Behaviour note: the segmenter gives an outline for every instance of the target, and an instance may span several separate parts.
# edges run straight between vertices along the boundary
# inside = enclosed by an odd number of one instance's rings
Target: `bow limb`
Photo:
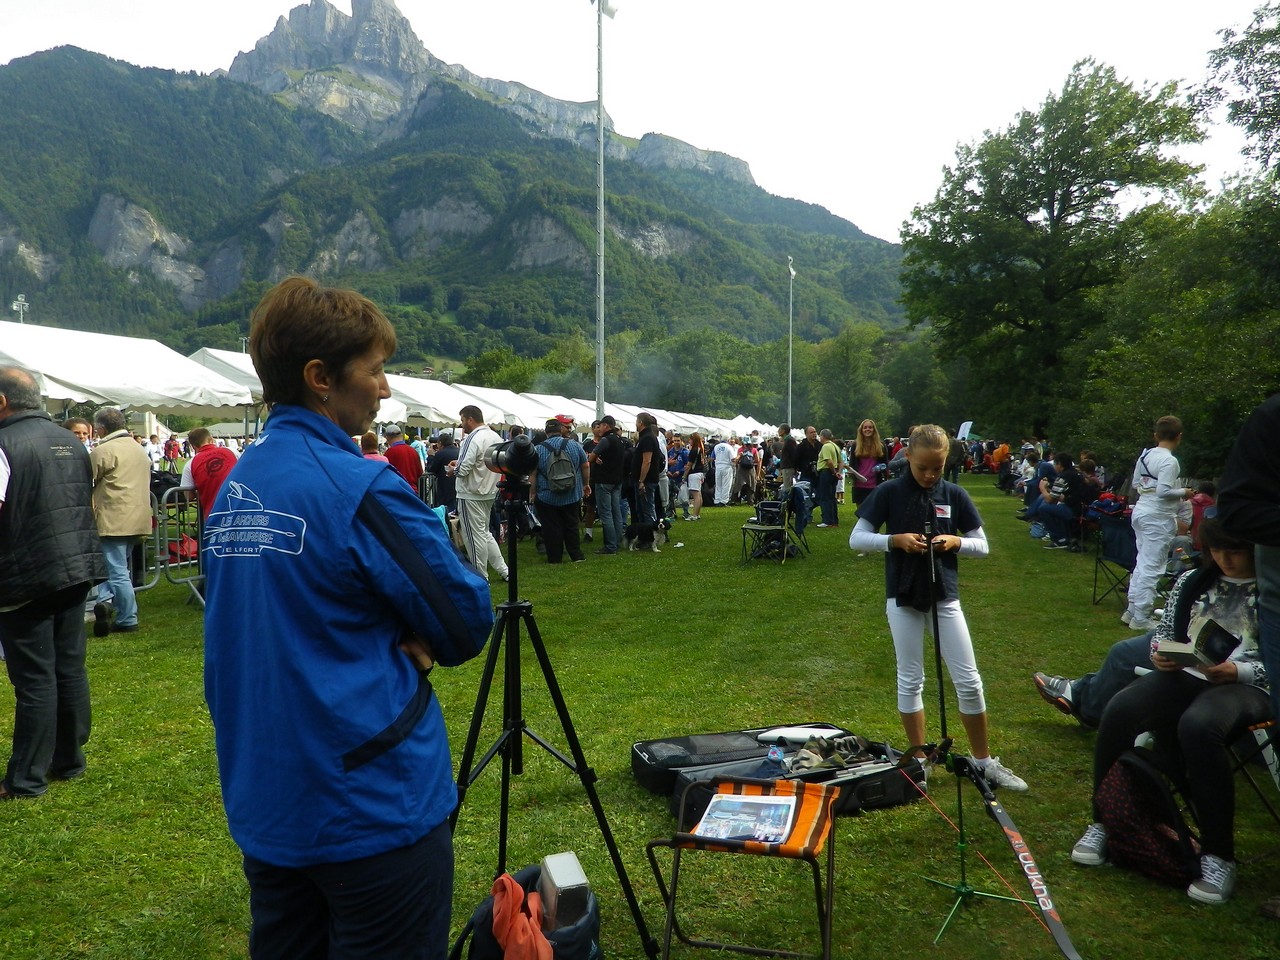
[[[1043,877],[1031,851],[1015,822],[999,801],[979,769],[967,758],[955,757],[956,762],[963,765],[963,771],[974,784],[983,798],[984,808],[988,814],[1000,827],[1029,885],[1034,902],[1039,909],[1044,923],[1066,960],[1081,960],[1061,920],[1047,884]]]

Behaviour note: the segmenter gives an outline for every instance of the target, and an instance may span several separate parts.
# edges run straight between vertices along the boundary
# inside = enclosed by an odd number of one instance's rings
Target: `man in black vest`
[[[92,470],[85,446],[69,431],[53,423],[43,411],[38,383],[28,371],[15,367],[0,367],[0,638],[16,700],[11,756],[0,784],[0,800],[40,795],[47,790],[49,779],[71,779],[85,770],[84,746],[90,733],[90,702],[85,660],[84,603],[91,585],[105,578],[105,568],[91,505]]]

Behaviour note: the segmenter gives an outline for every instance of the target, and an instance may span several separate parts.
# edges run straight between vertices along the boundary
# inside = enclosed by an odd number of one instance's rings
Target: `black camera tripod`
[[[449,823],[455,826],[468,790],[495,756],[502,754],[497,875],[506,870],[511,777],[523,774],[523,737],[527,737],[577,774],[589,801],[647,956],[656,959],[660,947],[647,928],[595,786],[598,776],[587,762],[535,619],[531,600],[518,599],[517,523],[522,511],[527,510],[530,483],[506,474],[498,487],[507,521],[508,600],[500,604],[458,773],[458,804]],[[520,629],[523,622],[558,716],[571,756],[567,756],[527,726],[523,713],[521,683]],[[500,651],[504,651],[502,732],[473,769],[472,765]]]

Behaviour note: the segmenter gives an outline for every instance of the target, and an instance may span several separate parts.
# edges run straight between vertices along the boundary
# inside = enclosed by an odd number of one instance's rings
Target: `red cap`
[[[564,425],[572,425],[575,421],[574,417],[560,413],[553,418]]]

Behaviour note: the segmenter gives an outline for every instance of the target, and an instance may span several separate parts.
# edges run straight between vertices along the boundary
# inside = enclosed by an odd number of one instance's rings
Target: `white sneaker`
[[[1073,847],[1071,853],[1071,860],[1078,864],[1089,866],[1099,866],[1105,864],[1107,860],[1106,851],[1106,831],[1104,825],[1100,823],[1094,823],[1089,826],[1084,834]]]
[[[1236,881],[1237,866],[1235,862],[1228,861],[1211,854],[1203,854],[1200,859],[1201,863],[1201,878],[1191,883],[1187,889],[1188,896],[1198,902],[1208,904],[1221,904],[1229,900],[1233,892]]]
[[[979,764],[984,777],[991,786],[1018,792],[1024,792],[1028,790],[1028,784],[1002,764],[999,757],[992,757],[984,764]]]
[[[1149,632],[1156,629],[1157,623],[1152,620],[1146,620],[1132,619],[1129,625],[1131,630],[1136,633]]]
[[[1127,607],[1120,617],[1121,622],[1126,626],[1130,625],[1132,621],[1132,612]]]

